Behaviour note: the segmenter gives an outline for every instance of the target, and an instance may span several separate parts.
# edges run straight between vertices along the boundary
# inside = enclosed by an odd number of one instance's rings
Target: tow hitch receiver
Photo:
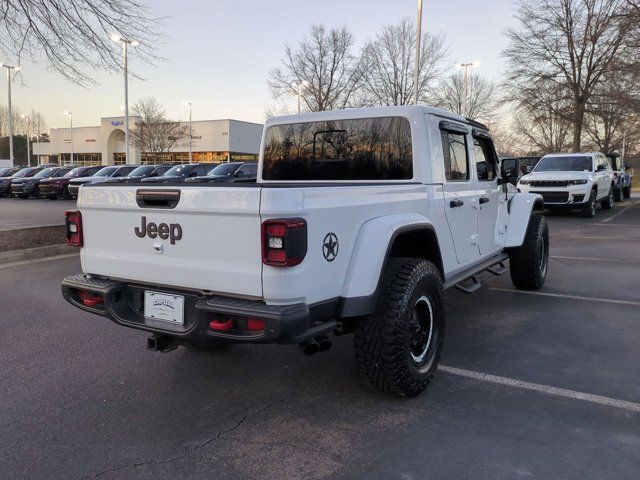
[[[159,351],[165,353],[172,351],[178,348],[179,344],[179,340],[173,337],[159,334],[154,334],[147,338],[147,349],[154,351]]]

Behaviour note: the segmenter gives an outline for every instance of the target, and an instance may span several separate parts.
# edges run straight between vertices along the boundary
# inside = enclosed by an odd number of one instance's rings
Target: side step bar
[[[478,264],[470,269],[452,277],[444,282],[444,290],[455,288],[466,293],[472,293],[481,288],[481,283],[476,276],[486,270],[494,275],[501,275],[506,272],[508,268],[505,263],[508,259],[508,254],[501,253]]]

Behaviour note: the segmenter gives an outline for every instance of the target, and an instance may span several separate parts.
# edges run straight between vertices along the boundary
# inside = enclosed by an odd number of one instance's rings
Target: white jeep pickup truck
[[[77,211],[66,212],[68,243],[81,247],[82,273],[65,278],[61,286],[65,299],[76,307],[106,317],[120,325],[150,332],[148,348],[167,352],[181,345],[210,349],[224,343],[268,343],[299,344],[306,354],[329,349],[328,334],[354,333],[356,365],[373,386],[382,391],[413,397],[423,390],[436,371],[445,335],[444,290],[455,286],[468,293],[480,287],[476,274],[486,270],[497,275],[504,272],[509,259],[512,281],[517,288],[538,289],[545,283],[550,245],[545,217],[534,211],[544,207],[541,195],[519,193],[502,178],[491,138],[485,126],[445,111],[419,106],[408,106],[330,111],[272,118],[265,124],[256,184],[93,185],[80,188]]]

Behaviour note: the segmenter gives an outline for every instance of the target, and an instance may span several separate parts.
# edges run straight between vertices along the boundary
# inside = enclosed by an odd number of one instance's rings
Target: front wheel
[[[548,226],[545,216],[538,214],[532,214],[523,245],[509,250],[510,268],[510,273],[513,285],[518,289],[531,290],[536,290],[542,287],[545,281],[548,268],[549,250],[549,233]]]
[[[354,346],[357,368],[374,389],[384,392],[410,397],[415,396],[424,390],[435,374],[443,346],[445,330],[445,306],[440,272],[432,262],[418,259],[400,258],[391,258],[384,271],[382,287],[375,312],[358,323],[354,337]]]
[[[592,190],[590,194],[588,202],[584,206],[582,212],[583,217],[587,218],[591,218],[595,217],[596,213],[596,191]]]

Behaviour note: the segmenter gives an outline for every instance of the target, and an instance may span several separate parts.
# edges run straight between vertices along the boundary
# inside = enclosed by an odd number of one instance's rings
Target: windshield
[[[136,168],[132,171],[130,172],[128,176],[133,177],[138,177],[145,176],[152,172],[154,170],[154,166],[150,165],[145,165]]]
[[[73,169],[64,175],[66,177],[74,177],[78,175],[80,170],[79,168],[75,168]]]
[[[61,168],[51,176],[54,178],[57,178],[65,176],[69,171],[71,169],[65,168]]]
[[[592,171],[592,161],[591,157],[585,156],[556,156],[552,157],[546,157],[542,158],[533,171],[535,172],[556,171]]]
[[[0,168],[0,177],[2,177],[6,175],[11,169],[9,168]]]
[[[26,168],[22,170],[21,170],[12,177],[14,178],[31,177],[35,173],[35,169],[33,168]]]
[[[34,174],[34,178],[48,177],[52,176],[52,174],[58,169],[51,167],[53,168],[47,168],[42,170],[35,175]]]
[[[207,175],[230,175],[234,173],[238,169],[240,165],[238,164],[229,163],[225,164],[221,164],[212,169]]]
[[[95,175],[96,176],[103,176],[107,177],[112,175],[117,169],[119,167],[110,166],[112,167],[105,167],[99,170]]]
[[[165,174],[171,167],[167,166],[159,166],[161,167],[156,167],[153,171],[153,172],[156,176],[160,176]]]
[[[186,176],[189,174],[193,167],[193,165],[176,165],[168,170],[165,174],[165,176]]]

